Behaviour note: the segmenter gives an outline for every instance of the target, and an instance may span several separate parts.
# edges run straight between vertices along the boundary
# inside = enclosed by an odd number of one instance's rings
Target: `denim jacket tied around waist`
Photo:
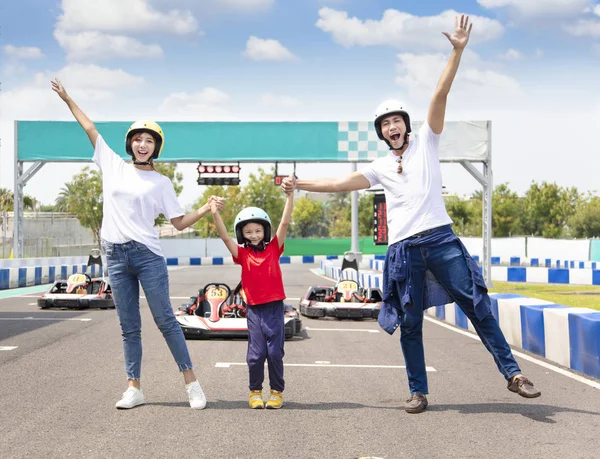
[[[446,244],[457,243],[461,249],[471,273],[473,284],[473,297],[475,312],[478,318],[481,319],[491,312],[491,303],[487,292],[487,288],[477,263],[470,255],[460,240],[453,232],[451,225],[447,225],[417,238],[407,238],[388,247],[383,274],[383,300],[378,322],[382,329],[391,334],[398,328],[402,314],[410,313],[410,306],[413,302],[413,284],[411,280],[411,266],[410,247],[419,247],[436,248]],[[423,310],[433,306],[439,306],[454,302],[452,297],[428,269],[425,275],[425,285],[423,297]]]

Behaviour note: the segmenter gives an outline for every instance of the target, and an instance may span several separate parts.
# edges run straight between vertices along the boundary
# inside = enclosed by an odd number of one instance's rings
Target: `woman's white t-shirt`
[[[169,178],[155,171],[139,170],[116,154],[105,142],[101,135],[97,136],[93,160],[102,171],[103,183],[103,218],[101,230],[101,238],[112,243],[123,243],[134,240],[143,244],[158,255],[164,256],[159,240],[158,233],[154,226],[155,218],[162,213],[168,220],[183,215],[183,210],[178,200],[172,183]]]
[[[397,173],[399,157],[390,152],[387,156],[376,159],[365,168],[361,172],[372,186],[379,184],[383,186],[385,193],[387,210],[388,240],[389,245],[426,230],[453,223],[447,212],[442,196],[442,179],[439,158],[439,145],[440,135],[434,133],[425,121],[415,138],[411,138],[409,146],[403,154],[403,173]]]

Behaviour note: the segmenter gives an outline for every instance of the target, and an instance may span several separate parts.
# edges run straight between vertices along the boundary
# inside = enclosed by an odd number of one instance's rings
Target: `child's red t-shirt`
[[[234,263],[242,265],[242,284],[246,299],[247,305],[258,305],[285,299],[285,294],[281,270],[279,261],[281,256],[284,251],[284,245],[280,249],[277,235],[266,246],[265,251],[257,251],[249,247],[238,247],[238,257],[233,259]]]

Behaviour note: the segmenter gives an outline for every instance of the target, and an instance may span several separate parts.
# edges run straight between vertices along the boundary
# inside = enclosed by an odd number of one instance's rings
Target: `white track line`
[[[34,320],[47,321],[79,321],[84,322],[91,321],[91,318],[63,318],[33,317],[24,317],[20,318],[0,318],[0,321],[30,321]]]
[[[361,332],[376,333],[380,333],[379,330],[371,329],[353,329],[331,328],[318,328],[306,327],[303,329],[311,331],[335,331],[356,332]]]
[[[591,380],[573,373],[551,364],[515,350],[511,347],[513,354],[523,359],[539,365],[560,374],[585,384],[596,389],[600,389],[600,383]],[[427,316],[425,316],[425,319],[438,325],[476,340],[481,340],[478,336],[474,334],[444,323],[440,321]]]
[[[350,364],[325,364],[321,363],[309,364],[296,364],[284,363],[284,367],[324,367],[328,368],[332,367],[339,368],[363,368],[386,369],[404,369],[407,367],[400,365],[372,365]],[[233,366],[247,366],[247,363],[231,362],[218,362],[215,364],[215,368],[229,368]],[[425,371],[432,372],[437,372],[433,367],[427,366]]]
[[[18,348],[18,346],[0,346],[0,351],[8,351],[13,350]]]

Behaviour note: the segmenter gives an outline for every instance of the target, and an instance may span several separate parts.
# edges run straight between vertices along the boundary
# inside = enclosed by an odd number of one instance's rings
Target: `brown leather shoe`
[[[406,402],[405,407],[405,411],[408,413],[415,414],[420,413],[425,410],[428,404],[427,397],[423,394],[413,394]]]
[[[527,398],[535,398],[540,396],[541,392],[535,388],[532,382],[525,377],[521,375],[517,375],[512,378],[508,384],[507,388],[512,392],[518,393],[521,396]]]

